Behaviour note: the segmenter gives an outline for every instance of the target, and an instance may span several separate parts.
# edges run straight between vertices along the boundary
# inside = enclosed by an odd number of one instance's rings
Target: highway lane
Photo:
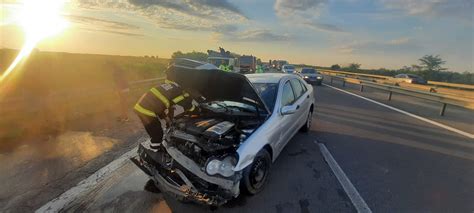
[[[472,140],[457,134],[358,98],[327,87],[317,87],[317,93],[316,122],[314,126],[319,143],[324,143],[357,189],[368,205],[375,212],[381,212],[392,211],[396,212],[413,211],[447,212],[472,212],[474,208],[474,177],[474,149]]]
[[[300,133],[293,138],[272,167],[270,179],[264,190],[256,196],[241,196],[219,208],[214,212],[275,212],[279,213],[290,212],[351,212],[355,211],[349,199],[321,155],[318,145],[314,143],[315,137],[312,133],[308,134]],[[120,212],[152,212],[158,210],[158,212],[208,212],[210,208],[190,203],[183,204],[162,193],[156,194],[144,191],[148,177],[130,162],[119,169],[106,181],[99,183],[92,192],[79,198],[72,204],[66,207],[66,211],[81,212],[101,212],[105,211]]]
[[[364,87],[364,91],[360,93],[360,85],[346,83],[346,87],[342,87],[342,82],[340,81],[334,80],[332,85],[344,89],[353,93],[361,95],[398,108],[411,113],[445,124],[470,133],[474,133],[474,127],[473,123],[474,119],[474,111],[455,106],[448,105],[444,116],[439,116],[440,109],[442,104],[440,103],[426,100],[401,94],[393,93],[391,101],[388,101],[388,92],[381,90],[368,87]],[[326,75],[325,83],[329,85],[329,79]]]
[[[399,211],[468,211],[472,211],[474,196],[472,191],[474,184],[473,143],[465,137],[333,89],[325,86],[315,87],[317,102],[312,131],[308,134],[299,134],[293,138],[273,167],[269,183],[260,195],[249,197],[240,197],[216,211],[245,212],[350,212],[355,210],[323,158],[315,141],[325,144],[367,204],[374,212]],[[77,200],[67,210],[84,211],[152,211],[158,209],[171,210],[175,212],[207,212],[207,208],[192,204],[182,204],[165,195],[147,192],[143,189],[147,181],[147,177],[130,163],[117,170],[109,180],[99,184],[93,192]]]

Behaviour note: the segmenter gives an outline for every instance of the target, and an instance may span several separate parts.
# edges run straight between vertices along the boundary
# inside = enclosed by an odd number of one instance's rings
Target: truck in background
[[[225,50],[224,48],[220,47],[219,46],[219,51],[209,50],[207,50],[208,56],[207,61],[217,67],[222,67],[221,64],[225,67],[230,71],[235,72],[237,60],[237,55]]]
[[[226,71],[234,72],[243,74],[256,73],[258,68],[263,73],[263,69],[261,65],[261,61],[252,55],[241,55],[227,51],[223,48],[219,46],[219,51],[207,50],[208,55],[207,62],[212,64]]]
[[[255,73],[257,64],[257,60],[255,56],[250,55],[250,56],[245,55],[238,57],[239,73],[244,74]]]

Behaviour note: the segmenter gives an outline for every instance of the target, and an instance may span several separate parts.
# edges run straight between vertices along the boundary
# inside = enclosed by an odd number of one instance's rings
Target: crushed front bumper
[[[240,192],[239,189],[241,174],[237,173],[233,176],[229,178],[225,178],[207,175],[197,164],[173,147],[169,146],[164,141],[162,150],[155,151],[145,147],[143,144],[140,144],[138,150],[138,156],[130,158],[136,165],[154,180],[155,184],[161,191],[172,195],[179,200],[190,201],[202,204],[216,206],[222,205],[229,200],[238,196]]]

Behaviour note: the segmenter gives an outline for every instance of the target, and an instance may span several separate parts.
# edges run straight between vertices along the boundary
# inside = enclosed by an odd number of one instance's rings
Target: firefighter
[[[180,107],[185,111],[195,111],[194,101],[187,92],[185,92],[177,83],[167,80],[152,88],[140,98],[134,109],[144,126],[151,139],[150,147],[154,149],[159,148],[163,139],[163,127],[167,127],[170,125],[171,121],[175,115],[176,109]]]
[[[224,71],[229,72],[230,71],[229,66],[225,64],[225,60],[221,60],[221,64],[219,65],[219,69],[223,70]]]
[[[256,73],[264,73],[264,71],[262,65],[256,65]]]

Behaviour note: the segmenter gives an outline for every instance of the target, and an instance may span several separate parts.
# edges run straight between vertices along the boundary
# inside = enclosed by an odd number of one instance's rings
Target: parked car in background
[[[315,68],[302,68],[298,73],[307,83],[312,84],[321,85],[323,80],[323,75],[319,74]]]
[[[411,74],[399,74],[395,76],[396,81],[399,82],[403,82],[415,84],[427,84],[427,80],[424,79],[420,76],[415,75]]]
[[[288,64],[288,61],[284,60],[273,60],[272,63],[272,67],[277,69],[278,70],[282,71],[282,68],[283,66]]]
[[[188,91],[199,92],[205,98],[199,102],[199,110],[184,113],[175,119],[168,128],[160,149],[153,150],[145,143],[139,145],[138,156],[132,158],[133,162],[147,174],[161,191],[171,194],[184,201],[190,201],[213,206],[219,206],[238,196],[242,190],[250,194],[256,194],[262,190],[268,180],[271,166],[288,142],[299,130],[307,131],[311,128],[314,105],[313,89],[296,75],[272,73],[243,75],[214,69],[184,68],[177,67],[171,74],[176,82]]]
[[[292,65],[283,65],[282,67],[282,71],[285,73],[292,74],[295,72],[295,67]]]

